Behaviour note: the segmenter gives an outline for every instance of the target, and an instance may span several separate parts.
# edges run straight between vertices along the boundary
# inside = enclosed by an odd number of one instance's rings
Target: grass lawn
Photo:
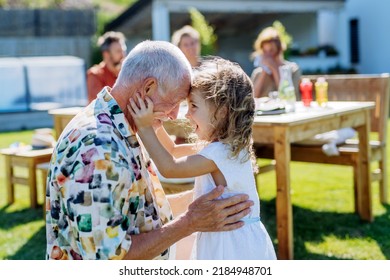
[[[375,220],[372,224],[363,222],[353,212],[352,167],[299,163],[291,163],[291,176],[294,228],[294,251],[295,259],[364,259],[377,260],[390,259],[390,205],[380,205],[379,200],[378,184],[374,182],[372,191]],[[45,226],[42,214],[42,209],[30,209],[29,205],[27,188],[20,186],[16,186],[16,200],[13,205],[7,206],[5,184],[4,159],[0,158],[0,259],[44,259],[45,251]],[[276,231],[275,208],[276,185],[274,171],[258,176],[259,192],[261,199],[261,218],[277,248]],[[13,133],[0,133],[0,148],[8,147],[12,143],[16,141],[30,143],[32,135],[32,131]],[[41,182],[38,187],[39,197],[42,198],[43,188]],[[390,148],[388,147],[388,159],[390,159]],[[44,200],[40,199],[41,205]],[[387,167],[390,169],[389,161]]]

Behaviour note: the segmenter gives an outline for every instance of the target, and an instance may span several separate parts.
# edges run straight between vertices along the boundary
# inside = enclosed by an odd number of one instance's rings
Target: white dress
[[[248,160],[242,163],[241,160],[245,154],[242,151],[237,159],[229,159],[229,146],[218,142],[210,143],[210,144],[200,151],[199,155],[211,160],[216,164],[224,176],[227,183],[224,194],[220,197],[225,198],[240,193],[248,194],[250,199],[255,203],[251,209],[251,213],[242,219],[246,224],[242,227],[233,231],[215,232],[198,232],[192,254],[192,259],[207,260],[227,260],[231,259],[244,260],[248,259],[261,260],[272,260],[277,259],[273,245],[267,232],[260,220],[260,203],[256,188],[251,161]],[[195,198],[211,191],[216,186],[211,174],[208,174],[196,177],[195,182],[194,194]]]

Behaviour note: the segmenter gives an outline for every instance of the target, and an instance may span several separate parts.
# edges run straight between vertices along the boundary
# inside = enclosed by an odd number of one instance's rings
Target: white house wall
[[[317,14],[313,13],[307,14],[298,13],[296,14],[291,14],[283,17],[279,19],[285,27],[287,32],[292,35],[293,39],[293,44],[301,50],[304,50],[311,47],[315,47],[319,44],[318,40],[317,31]]]
[[[347,20],[353,19],[355,18],[359,20],[359,44],[360,62],[358,65],[359,73],[369,74],[390,72],[390,34],[389,30],[390,26],[390,0],[347,0],[346,5]]]
[[[337,23],[337,27],[334,31],[336,36],[336,41],[335,46],[337,50],[339,53],[339,63],[342,67],[346,68],[350,68],[354,66],[352,64],[351,66],[350,57],[350,38],[349,25],[346,14],[346,10],[344,9],[337,12],[338,17],[336,18],[338,19]]]
[[[239,1],[233,0],[218,1],[202,0],[154,0],[152,4],[152,13],[153,39],[158,40],[169,40],[169,19],[172,12],[186,13],[189,7],[193,7],[197,9],[201,12],[224,12],[228,13],[233,11],[237,13],[299,13],[314,13],[320,10],[326,9],[335,10],[343,8],[343,3],[338,1],[277,1],[243,0]]]
[[[264,0],[226,0],[222,1],[214,0],[215,1],[207,0],[153,0],[156,2],[164,3],[171,12],[186,12],[189,7],[194,7],[201,11],[216,12],[230,12],[232,11],[246,13],[257,13],[260,11],[265,13],[270,12],[311,12],[323,9],[338,9],[343,7],[343,3],[339,1],[329,1],[324,0],[320,1],[286,1],[274,0],[270,1]]]

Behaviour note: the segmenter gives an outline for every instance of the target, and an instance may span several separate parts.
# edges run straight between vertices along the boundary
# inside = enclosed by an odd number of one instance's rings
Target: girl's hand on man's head
[[[151,127],[155,125],[155,117],[153,111],[153,103],[151,99],[147,97],[146,96],[145,101],[141,98],[139,94],[137,92],[135,99],[131,98],[130,97],[129,103],[127,107],[137,127],[140,131],[143,128]],[[135,104],[137,100],[137,102],[139,105]]]

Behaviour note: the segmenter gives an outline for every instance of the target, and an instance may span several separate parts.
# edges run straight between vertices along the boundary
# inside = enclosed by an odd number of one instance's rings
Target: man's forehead
[[[189,96],[191,87],[191,83],[189,81],[182,84],[184,85],[178,89],[177,94],[178,95],[180,99],[185,99]]]
[[[184,100],[189,96],[189,91],[177,90],[178,91],[174,91],[170,92],[164,96],[163,97],[162,99],[167,102],[170,103],[174,104],[179,103]]]
[[[177,103],[182,101],[186,99],[188,96],[190,92],[191,87],[191,83],[190,79],[186,79],[183,79],[179,86],[174,90],[170,90],[166,91],[163,97],[163,98],[165,101],[169,101],[172,103]]]

